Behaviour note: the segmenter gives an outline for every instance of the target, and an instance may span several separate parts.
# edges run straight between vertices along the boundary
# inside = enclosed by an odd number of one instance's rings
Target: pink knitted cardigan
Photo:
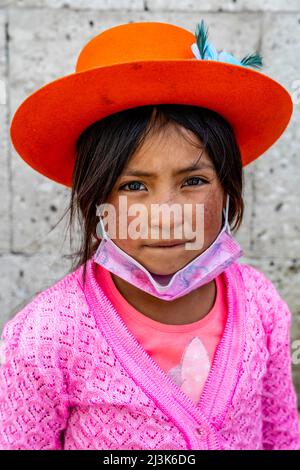
[[[235,262],[224,271],[229,307],[227,323],[199,402],[195,404],[146,352],[127,328],[96,280],[94,261],[90,260],[87,267],[87,282],[84,289],[81,276],[82,266],[37,295],[5,325],[2,334],[3,346],[0,373],[0,449],[22,449],[115,449],[207,449],[211,450],[300,449],[300,440],[297,415],[297,397],[292,383],[290,341],[291,314],[287,304],[264,274],[249,265]]]

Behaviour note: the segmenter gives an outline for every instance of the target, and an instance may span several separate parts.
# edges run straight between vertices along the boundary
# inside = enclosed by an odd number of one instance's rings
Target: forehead
[[[200,139],[192,132],[180,126],[169,125],[158,131],[153,131],[147,135],[145,139],[126,164],[126,169],[136,169],[142,167],[152,168],[162,166],[182,167],[184,165],[191,165],[197,161],[202,165],[207,164],[213,164]]]

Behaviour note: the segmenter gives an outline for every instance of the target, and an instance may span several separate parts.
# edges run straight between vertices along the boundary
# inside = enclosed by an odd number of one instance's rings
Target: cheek
[[[204,228],[205,232],[207,235],[211,234],[215,232],[219,224],[219,223],[216,210],[215,211],[213,207],[209,207],[204,210]]]
[[[221,228],[222,220],[222,203],[219,201],[212,201],[211,203],[207,204],[204,210],[204,222],[205,240],[208,245],[216,238]]]
[[[143,241],[139,238],[135,239],[134,236],[135,233],[139,233],[141,231],[141,227],[138,223],[137,218],[140,219],[139,213],[132,215],[123,214],[123,217],[119,212],[119,206],[116,204],[114,204],[115,210],[115,236],[113,240],[115,244],[128,253],[127,254],[134,255]],[[133,231],[133,236],[130,235]]]
[[[204,229],[206,236],[213,235],[220,228],[220,224],[222,220],[222,202],[220,198],[216,196],[207,198],[205,201],[193,201],[192,216],[192,223],[193,231],[198,231]],[[187,223],[190,219],[190,215],[187,216]]]
[[[193,232],[200,234],[204,237],[204,249],[206,249],[213,241],[217,236],[221,228],[222,222],[222,192],[220,188],[216,187],[217,188],[212,188],[212,190],[200,200],[194,201],[193,214]],[[197,203],[199,206],[197,209]]]

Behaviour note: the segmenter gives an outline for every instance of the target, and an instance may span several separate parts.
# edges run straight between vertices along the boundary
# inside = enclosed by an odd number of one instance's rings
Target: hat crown
[[[75,70],[77,72],[81,72],[92,68],[135,61],[150,60],[195,59],[191,49],[191,45],[195,38],[192,33],[176,25],[159,22],[137,22],[118,25],[104,31],[93,38],[83,47],[78,57]]]

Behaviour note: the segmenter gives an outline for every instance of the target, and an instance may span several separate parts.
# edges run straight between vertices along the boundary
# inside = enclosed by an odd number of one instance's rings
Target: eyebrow
[[[177,175],[189,172],[196,170],[199,170],[207,168],[214,170],[214,166],[209,163],[208,163],[203,162],[198,164],[194,164],[184,168],[182,168],[174,172],[175,175]],[[129,169],[121,176],[137,176],[152,177],[156,176],[156,174],[143,171],[135,170],[129,170]]]

